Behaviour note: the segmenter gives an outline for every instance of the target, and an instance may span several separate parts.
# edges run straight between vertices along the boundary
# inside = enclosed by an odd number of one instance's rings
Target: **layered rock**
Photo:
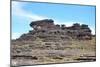
[[[83,24],[81,25],[77,23],[76,23],[69,27],[65,27],[67,26],[63,24],[62,25],[56,24],[53,23],[55,22],[51,19],[43,19],[45,20],[34,21],[30,23],[30,27],[34,28],[32,29],[34,30],[31,30],[27,33],[24,34],[20,36],[21,37],[15,40],[12,40],[11,50],[11,54],[13,61],[12,60],[12,65],[16,66],[17,65],[40,64],[42,64],[43,61],[45,61],[49,63],[46,58],[48,58],[51,64],[51,61],[54,62],[56,61],[52,61],[51,59],[57,60],[60,59],[60,63],[62,59],[66,58],[69,59],[65,61],[70,62],[72,62],[72,60],[76,61],[78,59],[72,59],[72,57],[77,57],[77,55],[80,59],[79,55],[80,57],[81,54],[84,55],[84,53],[82,53],[83,49],[83,48],[86,49],[85,45],[89,44],[87,43],[83,45],[80,45],[80,43],[85,43],[86,40],[91,41],[92,37],[91,31],[89,27],[88,26],[88,25]],[[93,52],[92,51],[93,57],[95,52]],[[89,53],[89,54],[90,55],[92,53]],[[83,46],[83,47],[81,47],[79,46]],[[13,63],[16,62],[16,64]],[[94,48],[93,46],[92,48]],[[90,49],[88,50],[90,51]],[[86,54],[88,54],[87,52]]]
[[[62,25],[56,24],[53,23],[55,22],[51,19],[43,19],[45,20],[34,21],[30,23],[30,26],[34,29],[28,32],[30,33],[26,34],[23,34],[19,39],[23,38],[24,39],[31,39],[32,37],[32,39],[36,37],[40,37],[38,36],[46,38],[46,37],[50,38],[48,37],[52,37],[53,40],[56,36],[56,38],[60,37],[61,38],[65,37],[65,40],[67,38],[71,39],[70,38],[82,40],[90,40],[92,36],[90,28],[89,29],[88,25],[84,24],[80,25],[81,24],[76,23],[69,27],[66,27],[63,23]]]

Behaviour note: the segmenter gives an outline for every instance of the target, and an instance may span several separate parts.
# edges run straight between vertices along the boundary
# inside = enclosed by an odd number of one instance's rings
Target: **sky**
[[[14,39],[18,38],[24,33],[28,33],[30,29],[31,30],[33,29],[28,25],[33,21],[45,19],[53,19],[55,24],[66,24],[64,25],[69,26],[73,25],[73,23],[87,24],[90,28],[92,30],[92,34],[95,34],[95,22],[96,24],[95,19],[95,6],[78,5],[68,4],[61,4],[47,3],[31,2],[26,2],[16,1],[12,1],[11,11],[12,13],[12,39]]]

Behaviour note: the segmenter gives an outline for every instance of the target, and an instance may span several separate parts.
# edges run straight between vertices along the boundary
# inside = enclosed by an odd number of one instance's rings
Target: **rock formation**
[[[60,25],[57,24],[55,25],[53,20],[51,19],[43,19],[45,20],[34,21],[30,23],[30,26],[34,29],[28,32],[30,33],[26,34],[24,34],[18,39],[29,39],[30,41],[31,38],[35,40],[35,37],[39,36],[37,37],[43,37],[47,38],[52,37],[52,39],[57,38],[60,36],[63,36],[59,38],[65,38],[63,39],[70,38],[82,40],[91,40],[91,36],[92,36],[90,28],[89,29],[88,25],[83,24],[81,25],[77,23],[76,23],[69,27],[66,27],[64,24]]]
[[[45,20],[34,21],[30,23],[30,27],[34,28],[32,29],[34,30],[31,30],[27,33],[20,36],[21,37],[15,40],[12,40],[11,51],[12,65],[16,66],[19,65],[26,65],[39,64],[43,64],[43,62],[50,63],[55,63],[55,60],[57,63],[60,58],[60,61],[58,62],[76,62],[73,57],[77,57],[77,55],[80,59],[80,55],[89,54],[91,57],[91,54],[89,53],[93,53],[93,59],[95,59],[95,52],[85,53],[81,53],[83,52],[83,47],[87,52],[86,48],[88,49],[89,48],[89,52],[90,50],[89,45],[89,47],[84,47],[88,45],[87,40],[90,41],[91,41],[92,37],[91,31],[89,27],[88,26],[88,25],[83,24],[81,25],[77,23],[76,23],[69,27],[65,27],[67,26],[63,24],[62,25],[56,24],[53,23],[55,22],[51,19],[43,19]],[[90,48],[93,49],[95,48],[95,47]],[[62,59],[67,58],[64,60]],[[84,44],[84,45],[82,45],[80,44]],[[91,60],[92,59],[88,60],[91,61]],[[51,60],[53,59],[54,61]],[[85,40],[86,42],[84,42]],[[85,44],[83,43],[87,43]],[[90,42],[89,43],[90,45]]]

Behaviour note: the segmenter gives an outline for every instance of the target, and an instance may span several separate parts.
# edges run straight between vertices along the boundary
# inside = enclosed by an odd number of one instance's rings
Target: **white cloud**
[[[21,33],[15,32],[17,33],[12,33],[12,39],[15,39],[20,37],[21,35]]]
[[[89,28],[92,30],[92,34],[95,35],[96,33],[95,34],[95,29],[92,27]]]
[[[39,20],[47,18],[48,17],[41,16],[34,13],[27,12],[27,11],[23,9],[23,8],[25,4],[26,3],[22,4],[22,2],[20,5],[20,2],[17,2],[13,1],[12,4],[12,15],[21,16],[21,17],[25,17],[31,20]]]

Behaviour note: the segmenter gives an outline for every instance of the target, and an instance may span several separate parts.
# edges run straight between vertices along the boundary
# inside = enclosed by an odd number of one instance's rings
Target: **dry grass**
[[[53,45],[49,47],[56,47],[51,49],[46,49],[48,48],[44,46],[46,45],[42,45],[45,44],[41,41],[43,40],[38,38],[35,42],[34,40],[34,45],[31,41],[29,42],[24,42],[18,43],[16,43],[20,45],[12,45],[13,49],[13,50],[17,51],[16,50],[22,51],[23,49],[23,52],[17,53],[16,52],[17,56],[19,53],[19,55],[24,54],[30,55],[34,57],[35,55],[38,59],[37,60],[31,59],[19,59],[15,58],[17,59],[12,59],[12,65],[25,65],[40,64],[52,63],[56,63],[71,62],[78,62],[85,61],[83,62],[87,61],[91,61],[95,60],[95,52],[96,48],[95,37],[93,37],[92,40],[74,40],[73,38],[73,40],[69,42],[64,44],[65,45],[61,45],[61,43],[59,43],[54,46],[54,44],[50,44]],[[55,49],[57,46],[58,45],[62,48],[63,46],[63,49]],[[75,60],[77,59],[85,59],[83,60]],[[86,60],[89,59],[91,60]],[[17,64],[14,64],[15,63]]]

